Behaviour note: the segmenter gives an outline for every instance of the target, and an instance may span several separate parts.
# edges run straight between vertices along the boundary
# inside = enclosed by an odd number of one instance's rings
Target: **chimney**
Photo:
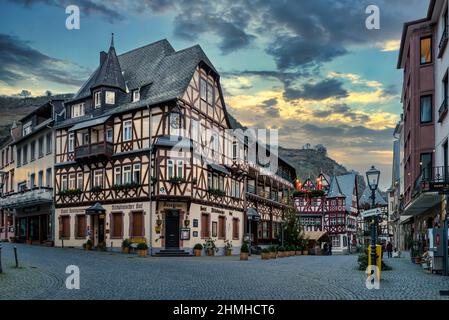
[[[105,51],[101,51],[100,54],[100,67],[106,59],[107,57],[107,53]]]

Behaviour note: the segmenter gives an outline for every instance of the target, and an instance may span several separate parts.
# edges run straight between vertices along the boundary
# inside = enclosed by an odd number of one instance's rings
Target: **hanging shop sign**
[[[190,228],[181,228],[180,233],[181,231],[181,240],[190,240]]]

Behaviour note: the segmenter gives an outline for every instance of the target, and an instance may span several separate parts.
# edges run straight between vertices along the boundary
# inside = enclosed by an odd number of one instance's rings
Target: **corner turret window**
[[[111,91],[106,91],[105,99],[105,103],[108,104],[115,104],[115,92]]]
[[[94,98],[94,103],[95,109],[96,109],[100,107],[101,107],[101,92],[99,91],[95,93]]]
[[[134,90],[133,93],[132,102],[135,102],[140,100],[140,90],[138,89]]]

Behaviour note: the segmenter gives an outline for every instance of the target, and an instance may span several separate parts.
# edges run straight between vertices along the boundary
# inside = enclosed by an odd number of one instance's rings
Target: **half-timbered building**
[[[357,230],[357,217],[359,212],[357,184],[356,180],[357,176],[354,172],[347,175],[333,176],[328,183],[328,177],[321,174],[317,179],[315,184],[311,179],[304,181],[305,188],[301,184],[301,189],[295,192],[295,206],[305,231],[322,231],[327,232],[332,242],[332,250],[335,252],[347,252],[351,246],[356,244]]]
[[[56,229],[57,245],[80,246],[90,238],[95,246],[120,247],[122,240],[147,241],[153,253],[189,252],[196,243],[202,243],[211,237],[215,243],[222,251],[226,240],[232,241],[236,253],[241,244],[245,230],[245,211],[249,206],[265,214],[263,221],[273,221],[273,211],[280,215],[280,200],[263,199],[248,204],[245,196],[250,168],[244,157],[246,145],[227,130],[231,128],[226,110],[218,73],[199,45],[176,52],[167,40],[162,40],[117,56],[113,41],[108,52],[101,52],[99,66],[71,100],[65,103],[65,118],[56,125],[55,158],[55,177]],[[262,178],[262,185],[273,186],[277,192],[283,191],[290,183],[274,173],[271,179]]]

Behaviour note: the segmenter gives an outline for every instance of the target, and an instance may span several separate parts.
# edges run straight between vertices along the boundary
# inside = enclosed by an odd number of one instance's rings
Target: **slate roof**
[[[100,86],[108,86],[118,88],[122,90],[122,91],[126,91],[126,86],[119,61],[117,56],[115,50],[112,37],[111,45],[107,54],[106,58],[99,68],[94,81],[91,87],[92,88]]]
[[[135,89],[141,88],[141,93],[140,100],[136,102],[131,102],[131,93],[125,96],[124,100],[118,101],[118,106],[106,112],[102,115],[118,113],[124,112],[149,105],[152,105],[180,98],[185,91],[193,75],[198,64],[202,62],[218,74],[215,68],[199,45],[193,46],[179,51],[175,51],[169,42],[165,39],[144,46],[117,56],[119,66],[115,66],[108,69],[115,71],[120,68],[126,86],[130,92]],[[91,88],[99,83],[97,79],[101,78],[106,68],[99,67],[94,72],[82,86],[72,99],[71,101],[79,100],[87,97],[91,95]],[[72,119],[68,119],[60,123],[58,127],[65,126],[89,119],[90,115],[83,117]],[[112,46],[113,51],[112,54],[116,52]],[[106,60],[102,65],[106,65]]]
[[[359,204],[362,205],[367,205],[365,204],[371,205],[372,201],[371,196],[371,191],[369,187],[366,187],[362,195],[359,200]],[[387,206],[388,204],[386,200],[384,199],[379,190],[379,189],[376,190],[375,199],[375,204],[381,206]]]
[[[350,211],[352,203],[352,198],[354,191],[355,186],[356,187],[356,173],[350,173],[348,174],[333,177],[329,188],[328,197],[332,197],[343,196],[346,198],[345,205],[346,203],[346,211]]]

